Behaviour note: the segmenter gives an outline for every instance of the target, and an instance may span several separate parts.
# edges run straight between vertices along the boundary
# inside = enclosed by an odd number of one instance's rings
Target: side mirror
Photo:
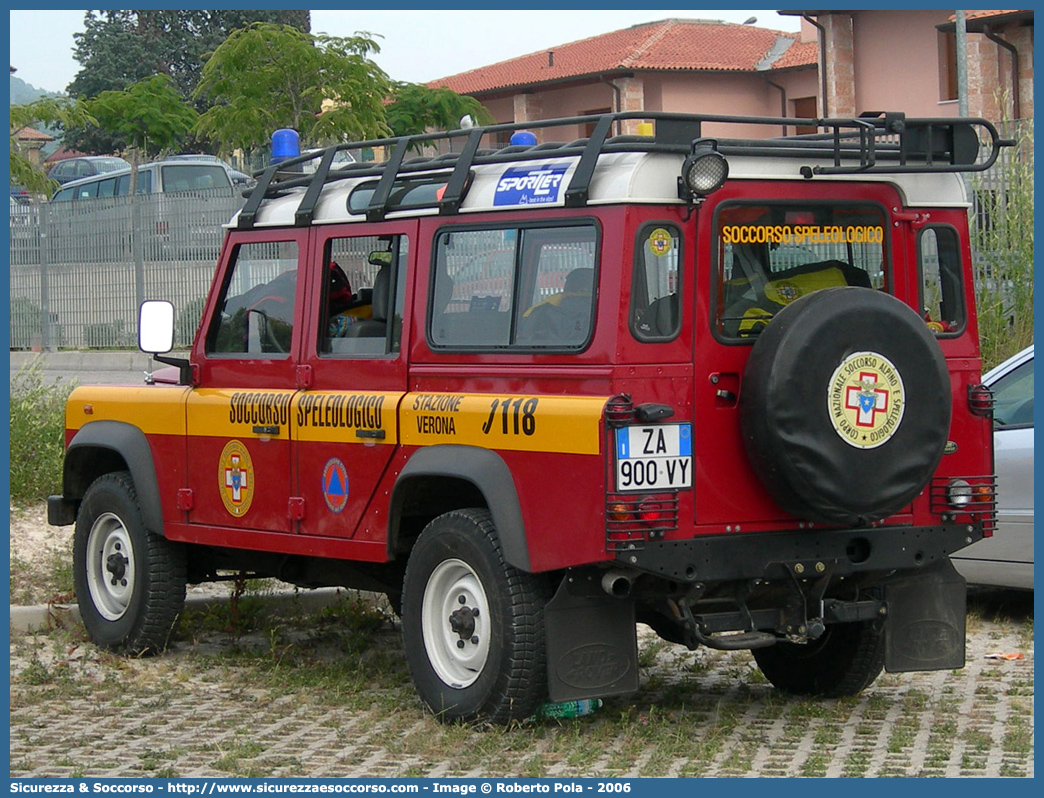
[[[164,356],[173,349],[174,333],[174,307],[171,302],[163,300],[149,300],[142,303],[139,310],[138,338],[140,350],[151,355],[158,362],[178,367],[179,371],[179,385],[195,385],[194,372],[189,360]]]
[[[149,300],[142,303],[139,313],[139,321],[138,330],[139,348],[144,352],[152,355],[167,353],[173,348],[174,330],[174,307],[171,302],[163,300]]]

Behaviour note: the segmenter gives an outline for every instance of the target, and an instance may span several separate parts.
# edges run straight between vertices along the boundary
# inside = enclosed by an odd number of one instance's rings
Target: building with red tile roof
[[[967,114],[997,121],[1033,118],[1033,70],[1034,12],[1030,10],[966,10],[964,61],[967,79],[964,98],[959,97],[956,15],[949,10],[877,10],[811,11],[787,10],[779,13],[802,16],[806,20],[802,30],[816,30],[822,58],[820,113],[826,116],[848,116],[870,110],[901,110],[912,116],[959,116],[963,99]]]
[[[32,163],[39,165],[41,157],[40,149],[56,139],[47,133],[28,127],[24,127],[12,133],[12,136],[21,150]]]
[[[430,82],[428,86],[443,87],[476,98],[488,108],[498,122],[522,122],[611,111],[654,111],[773,116],[802,114],[815,109],[817,42],[803,40],[796,34],[717,21],[672,19],[652,22],[561,45]],[[779,134],[779,127],[765,128],[765,135]],[[590,132],[579,126],[578,136]]]

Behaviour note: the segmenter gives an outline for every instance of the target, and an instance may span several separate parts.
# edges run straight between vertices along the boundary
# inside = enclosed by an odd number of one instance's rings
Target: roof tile
[[[551,82],[617,70],[754,71],[780,37],[797,40],[794,34],[755,27],[716,22],[671,19],[632,27],[562,45],[429,82],[432,87],[444,86],[456,92],[472,94],[517,86]],[[801,44],[795,42],[774,65],[773,69],[816,65],[816,43]]]

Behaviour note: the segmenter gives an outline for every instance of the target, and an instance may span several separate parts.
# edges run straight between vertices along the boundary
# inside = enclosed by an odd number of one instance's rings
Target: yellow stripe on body
[[[599,454],[601,450],[600,424],[607,397],[536,396],[501,394],[410,393],[403,401],[400,413],[401,441],[406,445],[460,444],[500,450],[581,454]]]
[[[398,435],[397,422],[397,407],[403,393],[359,392],[329,392],[307,391],[294,399],[294,424],[297,431],[296,435],[301,441],[318,442],[346,442],[396,444]],[[365,435],[367,431],[378,435]]]
[[[288,437],[290,431],[291,407],[296,391],[267,389],[251,390],[199,389],[192,392],[188,400],[188,434],[194,436],[228,438],[244,435],[253,438],[255,426],[278,427],[280,436]]]
[[[182,386],[143,385],[139,386],[80,386],[73,391],[66,404],[66,429],[77,430],[92,422],[106,420],[125,422],[138,428],[147,435],[158,434],[184,436],[186,429],[184,405],[185,396],[192,389]]]

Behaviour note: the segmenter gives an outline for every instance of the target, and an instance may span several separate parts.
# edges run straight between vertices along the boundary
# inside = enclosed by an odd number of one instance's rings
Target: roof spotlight
[[[728,177],[728,164],[725,158],[718,150],[718,142],[713,139],[698,139],[693,142],[691,152],[684,161],[680,182],[683,192],[682,199],[701,198],[721,188]]]

